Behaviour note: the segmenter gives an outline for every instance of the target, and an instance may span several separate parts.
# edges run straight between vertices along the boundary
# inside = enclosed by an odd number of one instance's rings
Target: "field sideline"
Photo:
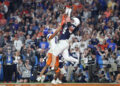
[[[0,86],[120,86],[120,84],[112,83],[68,83],[58,84],[54,84],[56,85],[49,83],[7,83],[3,84],[5,83],[0,83]]]

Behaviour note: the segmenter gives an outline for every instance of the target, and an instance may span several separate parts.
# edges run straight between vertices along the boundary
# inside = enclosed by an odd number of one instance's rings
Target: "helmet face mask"
[[[74,23],[74,20],[75,19],[71,18],[71,23]]]

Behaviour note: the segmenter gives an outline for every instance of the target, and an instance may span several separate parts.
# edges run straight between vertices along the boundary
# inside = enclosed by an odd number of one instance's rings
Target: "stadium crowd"
[[[110,82],[120,83],[120,26],[120,0],[1,0],[0,3],[0,82],[36,82],[37,77],[46,63],[46,58],[47,60],[46,54],[49,49],[49,44],[46,37],[48,33],[50,33],[53,28],[55,29],[61,21],[62,15],[65,11],[65,6],[73,6],[72,16],[73,15],[77,16],[80,19],[81,23],[79,27],[79,31],[76,32],[76,34],[71,36],[70,41],[71,39],[69,51],[70,55],[76,58],[80,61],[80,65],[74,65],[74,63],[64,61],[63,59],[60,60],[60,64],[61,72],[64,78],[63,78],[62,82],[76,82],[80,83],[95,82],[99,82],[103,83]],[[53,78],[53,74],[50,74],[50,67],[45,71],[48,72],[46,76],[45,81],[51,81]]]

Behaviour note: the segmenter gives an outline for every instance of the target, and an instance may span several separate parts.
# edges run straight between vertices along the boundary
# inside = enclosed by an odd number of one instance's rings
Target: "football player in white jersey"
[[[50,49],[49,50],[47,54],[47,60],[46,65],[42,70],[39,77],[38,76],[37,81],[39,81],[43,82],[45,78],[45,76],[43,75],[46,69],[50,66],[51,66],[52,62],[52,52],[55,47],[55,46],[57,42],[57,36],[56,36],[52,39],[50,39],[50,38],[52,34],[53,33],[49,33],[47,36],[47,37],[49,44]],[[55,65],[55,70],[54,70],[56,74],[54,81],[52,81],[52,83],[56,84],[59,83],[63,83],[59,80],[60,76],[59,78],[60,73],[59,62],[59,57],[57,57]],[[55,80],[56,80],[56,81],[55,82]]]

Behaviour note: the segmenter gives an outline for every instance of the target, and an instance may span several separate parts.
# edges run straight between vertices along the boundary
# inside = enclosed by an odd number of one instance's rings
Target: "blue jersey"
[[[70,32],[69,27],[69,25],[66,25],[65,25],[61,34],[59,40],[65,40],[70,38],[71,33],[74,34],[75,32],[76,27],[74,25],[70,25],[71,26],[74,28],[73,32]]]

